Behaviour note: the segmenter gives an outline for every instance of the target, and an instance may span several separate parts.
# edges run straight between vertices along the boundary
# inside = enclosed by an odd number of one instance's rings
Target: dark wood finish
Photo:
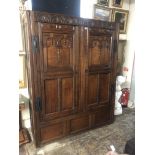
[[[114,119],[114,109],[115,89],[117,54],[118,32],[118,24],[111,22],[105,22],[97,20],[86,19],[42,12],[35,12],[27,11],[23,16],[23,22],[24,28],[27,38],[27,60],[29,92],[31,105],[32,127],[35,143],[37,147],[47,142],[70,134],[89,129],[112,122]]]
[[[63,133],[63,128],[64,130],[63,125],[63,123],[56,123],[58,124],[53,124],[49,126],[41,128],[40,132],[41,136],[41,141],[46,141],[50,139],[59,138],[57,137],[62,137]]]
[[[71,133],[73,133],[86,129],[88,129],[90,125],[89,119],[89,115],[85,115],[87,116],[78,117],[80,118],[71,119],[70,123],[70,127]]]
[[[110,114],[109,107],[105,107],[107,108],[102,108],[96,112],[95,111],[94,118],[94,126],[98,126],[103,124],[108,120],[110,120]]]

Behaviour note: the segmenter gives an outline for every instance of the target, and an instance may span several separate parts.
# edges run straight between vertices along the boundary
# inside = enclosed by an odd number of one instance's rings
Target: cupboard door
[[[41,47],[40,45],[40,50],[41,56],[40,54],[41,81],[41,85],[40,90],[42,97],[42,106],[41,119],[44,120],[52,119],[72,114],[77,112],[78,104],[78,86],[79,70],[78,66],[79,60],[78,40],[77,28],[73,26],[50,24],[43,23],[39,25],[40,39]]]
[[[111,89],[112,69],[112,32],[102,29],[88,28],[90,29],[87,29],[88,46],[86,55],[85,59],[86,61],[85,74],[86,88],[85,86],[86,92],[86,106],[87,110],[98,108],[104,106],[109,106],[110,104]]]

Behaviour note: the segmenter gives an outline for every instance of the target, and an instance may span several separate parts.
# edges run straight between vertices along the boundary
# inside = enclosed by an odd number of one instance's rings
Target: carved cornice
[[[109,22],[97,20],[91,19],[87,19],[76,17],[67,16],[59,14],[47,13],[44,12],[30,11],[31,17],[32,15],[32,20],[36,22],[47,23],[59,24],[74,25],[79,25],[89,27],[93,27],[102,28],[104,27],[106,29],[115,29],[115,23],[113,22]]]

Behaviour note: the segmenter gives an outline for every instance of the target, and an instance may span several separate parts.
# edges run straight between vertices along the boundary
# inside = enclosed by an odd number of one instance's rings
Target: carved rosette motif
[[[104,64],[109,62],[110,54],[110,37],[96,36],[91,36],[89,39],[89,63],[90,67],[92,65],[99,65]],[[106,59],[108,60],[105,60]]]
[[[72,36],[66,35],[52,35],[54,36],[49,36],[51,37],[47,38],[45,46],[48,47],[53,46],[57,48],[71,48],[72,46]]]
[[[44,48],[47,48],[47,50],[50,50],[50,54],[51,54],[56,57],[58,65],[59,64],[66,65],[70,64],[70,56],[73,46],[73,39],[72,35],[66,34],[57,34],[51,33],[49,34],[44,36]],[[66,59],[63,58],[65,57]]]
[[[109,48],[109,44],[110,40],[108,38],[98,37],[93,36],[93,37],[90,38],[89,47],[90,48],[95,48],[96,47],[100,49],[105,48]]]
[[[47,14],[43,12],[31,12],[33,15],[34,21],[38,22],[47,23],[53,23],[57,24],[55,23],[70,25],[79,25],[89,27],[96,27],[100,28],[104,27],[106,29],[111,29],[111,30],[115,29],[115,23],[113,22],[109,22],[97,20],[90,19],[86,19],[75,17],[73,17],[62,15],[49,13]]]

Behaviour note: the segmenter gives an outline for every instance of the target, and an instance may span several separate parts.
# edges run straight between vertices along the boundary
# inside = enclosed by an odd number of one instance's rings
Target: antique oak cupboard
[[[28,85],[30,98],[30,107],[32,130],[35,143],[37,147],[52,140],[85,130],[106,124],[113,123],[114,118],[115,87],[117,58],[118,26],[116,23],[89,19],[84,19],[76,17],[65,16],[60,14],[55,14],[40,12],[26,11],[22,16],[23,31],[25,43],[24,45],[27,56]]]

